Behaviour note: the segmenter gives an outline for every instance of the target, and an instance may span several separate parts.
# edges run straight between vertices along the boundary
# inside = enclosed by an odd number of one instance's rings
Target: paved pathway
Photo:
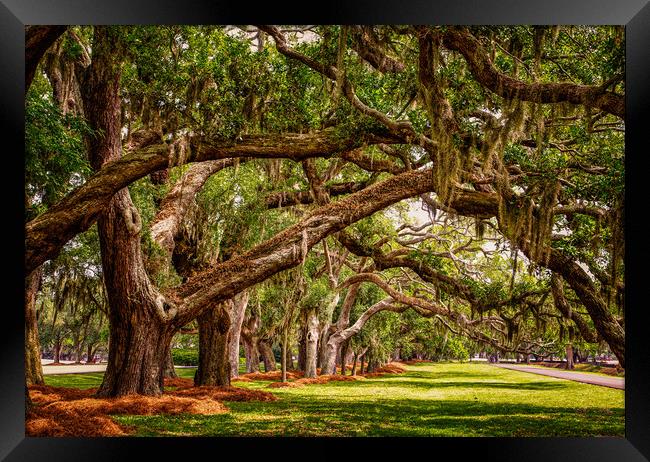
[[[43,375],[65,374],[76,373],[81,373],[104,372],[106,369],[106,364],[91,364],[87,365],[83,364],[57,365],[53,365],[43,364]]]
[[[548,368],[532,367],[523,366],[508,364],[493,364],[494,366],[526,372],[549,376],[564,379],[613,388],[620,389],[624,389],[624,378],[618,377],[609,377],[592,374],[568,371]]]

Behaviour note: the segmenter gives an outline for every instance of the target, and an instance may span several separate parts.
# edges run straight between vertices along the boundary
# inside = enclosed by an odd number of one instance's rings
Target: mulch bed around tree
[[[312,378],[302,378],[287,382],[275,382],[268,385],[269,388],[298,387],[313,384],[322,384],[334,381],[352,381],[363,380],[366,378],[382,377],[388,374],[399,374],[405,372],[405,369],[402,363],[394,362],[382,367],[377,368],[374,372],[361,374],[353,376],[333,375],[322,375]]]
[[[400,374],[405,372],[405,368],[404,368],[402,363],[394,362],[381,367],[375,369],[374,372],[362,374],[366,377],[371,377],[369,378],[378,377],[382,377],[388,374]]]
[[[72,436],[76,437],[123,436],[131,434],[133,429],[115,422],[110,416],[122,414],[127,415],[189,414],[212,415],[228,412],[228,408],[221,401],[273,401],[278,399],[272,393],[233,387],[194,387],[190,379],[165,379],[165,385],[179,387],[173,391],[168,391],[158,397],[135,395],[129,395],[117,398],[94,398],[97,389],[82,390],[73,388],[44,386],[30,386],[29,391],[34,407],[26,416],[26,436]]]

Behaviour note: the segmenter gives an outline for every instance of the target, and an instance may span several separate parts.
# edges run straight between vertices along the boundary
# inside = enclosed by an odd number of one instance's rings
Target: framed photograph
[[[385,2],[325,3],[308,15],[300,3],[251,5],[228,2],[2,0],[0,8],[4,137],[16,142],[6,156],[5,196],[17,212],[6,225],[25,246],[13,245],[5,279],[13,301],[7,304],[3,354],[1,458],[8,460],[114,460],[138,450],[158,456],[193,457],[195,453],[287,457],[320,453],[360,457],[370,451],[425,455],[500,460],[650,460],[650,348],[646,341],[645,272],[648,241],[645,224],[646,131],[650,98],[650,6],[646,0],[545,2],[459,0],[445,5]]]

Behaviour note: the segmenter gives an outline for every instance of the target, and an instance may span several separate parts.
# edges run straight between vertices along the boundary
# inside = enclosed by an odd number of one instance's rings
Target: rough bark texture
[[[221,160],[193,164],[162,201],[160,210],[153,221],[150,227],[152,239],[170,255],[174,252],[175,240],[178,234],[180,226],[185,215],[194,201],[197,193],[203,186],[210,176],[227,167],[234,165],[235,159]]]
[[[351,375],[354,376],[356,375],[356,370],[358,358],[358,352],[355,351],[354,354],[353,358],[353,362],[351,371]]]
[[[265,372],[276,371],[276,363],[272,348],[268,341],[260,339],[258,342],[258,348],[263,360]]]
[[[321,374],[325,374],[322,372],[323,364],[327,355],[327,342],[329,338],[330,333],[334,330],[329,322],[325,322],[320,326],[319,337],[319,344],[318,365],[321,369]]]
[[[301,327],[300,337],[298,340],[298,356],[297,361],[299,370],[304,372],[306,367],[306,320],[303,320]],[[317,367],[319,367],[319,362],[317,357]]]
[[[573,321],[584,340],[590,343],[596,343],[598,339],[594,332],[590,328],[581,316],[573,311],[565,298],[562,278],[554,272],[551,278],[551,288],[555,306],[562,315],[564,317]]]
[[[140,246],[141,219],[131,199],[127,188],[118,191],[109,202],[98,221],[98,226],[104,278],[108,296],[110,329],[109,341],[110,345],[107,369],[98,392],[99,396],[119,396],[134,393],[153,395],[161,395],[163,384],[163,365],[169,352],[169,346],[174,332],[168,321],[169,313],[173,309],[155,289],[149,280],[143,264]],[[121,158],[121,108],[119,92],[121,45],[115,32],[105,27],[96,27],[93,48],[93,57],[83,90],[84,111],[90,126],[103,136],[89,137],[88,144],[90,161],[93,168],[98,171],[104,164]]]
[[[38,333],[38,329],[36,311],[36,299],[40,284],[42,272],[42,266],[30,273],[25,280],[25,379],[27,385],[43,385],[44,383],[41,360],[41,351]]]
[[[403,199],[415,196],[433,188],[433,176],[429,170],[407,172],[373,185],[336,202],[320,207],[299,222],[249,251],[200,274],[196,275],[178,289],[178,295],[183,298],[184,309],[179,311],[178,320],[186,323],[193,319],[207,302],[228,298],[250,286],[265,279],[278,272],[295,266],[302,262],[304,249],[309,249],[329,234],[339,231],[354,222]],[[458,197],[469,196],[482,199],[485,193],[459,190]]]
[[[83,115],[81,91],[79,85],[75,68],[78,61],[81,66],[89,66],[88,56],[82,53],[76,62],[64,54],[63,45],[63,40],[58,40],[45,55],[43,68],[47,77],[51,84],[53,92],[54,99],[61,110],[63,114],[68,114]]]
[[[25,244],[26,248],[25,261],[27,271],[31,271],[45,261],[55,257],[66,242],[76,235],[88,229],[96,220],[116,192],[148,174],[174,165],[178,162],[174,154],[179,148],[174,149],[151,138],[147,143],[122,158],[115,158],[92,176],[80,187],[76,189],[55,205],[26,225]],[[339,152],[348,150],[363,144],[396,143],[396,139],[372,135],[366,140],[354,135],[342,138],[334,130],[324,130],[313,134],[255,135],[244,135],[237,142],[215,141],[197,139],[192,141],[185,156],[185,162],[198,162],[247,157],[286,158],[298,161],[312,157],[329,157]]]
[[[39,63],[41,59],[49,47],[65,32],[68,26],[50,25],[27,26],[25,32],[25,94],[30,87]]]
[[[599,295],[587,273],[577,262],[553,248],[548,262],[545,266],[557,273],[561,274],[564,279],[574,291],[587,310],[599,335],[605,340],[619,361],[621,367],[625,368],[625,332],[623,328],[609,311],[605,302]]]
[[[340,350],[340,357],[341,375],[346,375],[346,370],[347,360],[349,349],[349,339],[342,343]]]
[[[281,381],[286,383],[287,379],[287,352],[288,348],[287,346],[288,340],[288,336],[285,328],[285,330],[283,333],[281,345]]]
[[[229,303],[225,302],[214,305],[213,309],[206,311],[197,318],[199,329],[199,365],[194,378],[195,385],[200,386],[206,385],[213,386],[230,386],[230,363],[228,357],[228,334],[230,330],[231,324],[228,308]]]
[[[246,363],[246,373],[259,372],[259,352],[258,348],[257,343],[253,343],[245,338],[244,343],[244,347]]]
[[[175,371],[172,354],[171,353],[171,347],[170,349],[166,359],[163,368],[163,377],[166,378],[177,378],[178,376],[176,372]]]
[[[268,209],[287,207],[299,204],[310,204],[314,202],[314,198],[310,190],[305,191],[289,192],[286,191],[269,194],[265,200],[266,205]],[[348,182],[333,184],[325,187],[329,196],[338,196],[353,193],[361,190],[367,185],[362,182]]]
[[[312,309],[307,312],[306,319],[307,324],[306,329],[305,373],[304,377],[311,378],[316,377],[317,373],[316,367],[317,367],[318,344],[319,332],[319,325],[317,311]]]
[[[366,61],[379,71],[386,73],[394,73],[404,70],[404,64],[393,58],[387,55],[382,46],[379,39],[372,26],[349,26],[352,38],[352,48]]]
[[[259,315],[253,313],[243,322],[241,330],[241,340],[243,341],[246,363],[246,369],[247,373],[259,371],[259,360],[260,356],[258,348],[258,332],[260,321]]]
[[[389,298],[381,301],[372,306],[365,311],[353,325],[346,329],[336,332],[329,337],[326,348],[326,355],[321,368],[321,374],[335,374],[336,368],[337,353],[343,343],[354,335],[358,333],[368,320],[377,313],[381,311],[394,309],[393,300]]]
[[[231,370],[231,378],[238,377],[239,375],[239,365],[240,343],[241,330],[244,317],[249,298],[249,294],[246,290],[233,298],[233,305],[231,313],[231,329],[228,341],[228,354]]]
[[[574,358],[573,348],[571,343],[566,344],[566,357],[567,361],[566,365],[566,369],[574,369],[574,362],[573,358]]]
[[[445,47],[460,52],[465,58],[473,76],[480,84],[502,97],[509,100],[517,98],[521,100],[542,103],[552,103],[567,102],[600,109],[623,118],[625,117],[625,100],[624,96],[607,91],[598,86],[577,85],[570,83],[533,83],[529,84],[515,79],[498,71],[490,60],[489,55],[477,39],[464,29],[452,28],[445,33],[443,39]]]

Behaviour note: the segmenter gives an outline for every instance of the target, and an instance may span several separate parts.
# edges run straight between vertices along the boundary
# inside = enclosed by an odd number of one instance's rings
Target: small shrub
[[[198,366],[199,357],[198,356],[198,350],[194,349],[172,349],[172,355],[173,361],[175,365],[184,366]]]

